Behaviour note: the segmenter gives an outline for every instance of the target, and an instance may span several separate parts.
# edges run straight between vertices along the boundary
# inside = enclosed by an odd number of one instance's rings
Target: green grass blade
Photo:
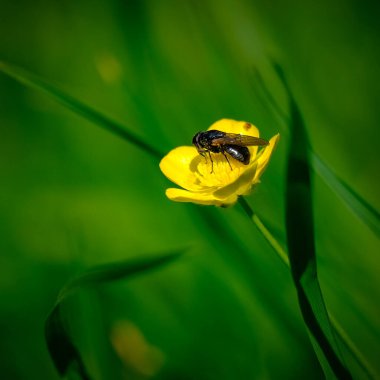
[[[97,267],[87,271],[68,283],[62,290],[53,309],[47,318],[45,325],[45,337],[50,354],[55,365],[60,375],[63,376],[67,374],[71,371],[75,371],[79,375],[82,380],[91,380],[87,372],[79,351],[72,340],[66,326],[62,310],[62,304],[65,299],[72,294],[82,289],[135,276],[158,268],[168,264],[180,257],[186,250],[182,250],[156,255],[150,257],[142,256],[136,259]]]
[[[367,202],[336,174],[315,152],[310,149],[310,163],[313,169],[335,193],[336,193],[349,209],[379,237],[380,237],[380,213]],[[275,114],[281,122],[281,125],[285,126],[288,124],[289,118],[283,110],[279,106],[269,90],[267,88],[263,79],[258,70],[254,69],[252,78],[254,82],[258,97],[262,104]]]
[[[318,278],[317,272],[312,205],[312,196],[308,141],[304,124],[294,100],[290,97],[291,105],[291,139],[287,166],[286,219],[289,263],[294,283],[297,291],[300,308],[303,318],[314,341],[317,346],[316,352],[327,376],[332,372],[337,379],[350,379],[351,375],[345,366],[336,340],[334,331],[326,309]]]
[[[155,255],[151,257],[144,257],[126,261],[104,265],[90,269],[84,273],[68,282],[63,288],[58,296],[57,303],[61,302],[69,295],[80,288],[98,285],[102,283],[120,280],[121,279],[164,265],[174,260],[184,253],[187,249],[183,249],[175,252],[171,252],[159,255]]]
[[[290,265],[287,253],[283,247],[284,246],[283,242],[279,242],[259,217],[252,209],[246,200],[242,197],[240,197],[239,202],[245,212],[257,228],[273,249],[283,263],[290,269]],[[375,373],[366,359],[361,353],[342,327],[340,325],[334,317],[329,313],[330,320],[336,335],[347,350],[349,352],[366,375],[368,379],[375,379],[376,377]]]
[[[67,375],[73,371],[78,374],[79,378],[83,380],[90,380],[91,378],[87,372],[80,354],[78,350],[73,343],[67,330],[65,327],[65,322],[61,312],[61,308],[59,304],[57,304],[50,313],[45,324],[45,337],[50,355],[58,372],[62,376]]]
[[[379,238],[380,236],[380,214],[367,202],[336,175],[316,153],[311,154],[311,160],[314,171],[322,177],[325,182],[334,192],[340,196],[340,198],[358,218],[364,222]]]
[[[94,123],[108,131],[119,136],[143,150],[158,160],[164,155],[158,149],[151,145],[142,138],[127,129],[122,125],[112,120],[108,117],[95,110],[89,106],[71,96],[49,83],[48,83],[35,75],[21,68],[2,61],[0,61],[0,71],[15,80],[19,82],[27,87],[32,88],[44,93],[75,113]]]
[[[252,79],[253,83],[258,99],[262,104],[264,106],[275,114],[285,126],[289,123],[289,118],[285,111],[281,109],[272,94],[268,89],[262,76],[259,71],[254,67],[252,71]]]
[[[279,257],[284,264],[289,267],[289,261],[288,256],[284,249],[283,249],[281,244],[277,241],[257,215],[253,211],[250,207],[247,201],[243,197],[239,197],[239,202],[242,207],[247,214],[267,241],[272,247]]]

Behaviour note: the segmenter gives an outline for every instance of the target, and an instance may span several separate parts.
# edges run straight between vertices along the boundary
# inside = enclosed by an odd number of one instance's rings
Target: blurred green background
[[[287,379],[324,378],[302,321],[289,272],[238,206],[228,209],[171,203],[163,192],[170,185],[159,170],[157,161],[139,148],[102,129],[35,90],[23,86],[0,73],[0,375],[4,379],[58,379],[44,342],[44,322],[62,286],[73,276],[92,266],[190,247],[187,253],[169,265],[129,279],[78,292],[65,302],[65,313],[72,337],[83,356],[88,371],[94,379]],[[247,199],[281,244],[285,245],[284,202],[285,168],[289,133],[285,122],[266,99],[259,83],[263,82],[283,115],[287,113],[287,98],[271,62],[276,62],[283,69],[307,127],[312,147],[333,171],[375,210],[380,210],[379,155],[380,26],[378,2],[341,0],[267,2],[263,0],[151,1],[50,0],[20,1],[0,0],[0,59],[23,67],[121,123],[164,153],[179,145],[189,145],[194,133],[225,117],[253,122],[267,139],[279,132],[283,136],[259,187]],[[380,378],[379,273],[379,238],[318,175],[314,175],[314,205],[318,262],[322,289],[327,306],[368,363],[376,377]],[[346,352],[349,367],[356,379],[367,378],[351,356]]]

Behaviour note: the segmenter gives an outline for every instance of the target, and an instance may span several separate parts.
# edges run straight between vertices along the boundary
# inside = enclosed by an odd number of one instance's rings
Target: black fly
[[[208,153],[211,163],[211,174],[213,171],[213,161],[210,153],[222,153],[226,159],[232,171],[232,167],[228,159],[227,154],[238,161],[246,165],[249,164],[250,158],[250,153],[247,146],[264,146],[269,144],[268,141],[260,138],[251,136],[224,132],[216,130],[210,130],[202,132],[198,132],[193,138],[192,142],[201,156],[206,157],[206,153]]]

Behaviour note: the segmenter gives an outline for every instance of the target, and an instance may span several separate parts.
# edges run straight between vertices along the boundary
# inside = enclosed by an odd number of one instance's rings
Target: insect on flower
[[[249,122],[229,119],[221,119],[212,124],[208,130],[196,134],[193,139],[193,146],[179,146],[173,149],[164,156],[160,163],[160,169],[167,178],[176,184],[180,188],[168,188],[165,193],[169,199],[178,202],[190,202],[205,205],[211,205],[227,207],[235,204],[239,196],[246,195],[257,185],[270,160],[279,139],[279,134],[275,135],[268,141],[260,139],[258,128]],[[214,163],[211,174],[207,156]],[[260,144],[264,146],[258,151]]]
[[[213,162],[211,153],[222,153],[232,170],[233,170],[228,158],[227,154],[231,157],[247,166],[250,161],[250,152],[247,146],[265,146],[269,144],[267,140],[257,137],[240,134],[228,133],[217,130],[209,130],[196,133],[192,141],[193,144],[196,148],[199,154],[206,158],[207,152],[211,163],[211,173],[213,173]]]

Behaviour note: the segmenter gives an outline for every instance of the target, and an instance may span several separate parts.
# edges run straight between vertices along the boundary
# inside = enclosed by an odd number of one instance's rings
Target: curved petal
[[[280,136],[276,135],[270,140],[269,145],[259,151],[257,146],[250,146],[251,159],[248,165],[244,165],[237,161],[230,162],[220,155],[214,155],[213,160],[213,170],[209,168],[209,162],[199,154],[196,148],[192,146],[181,146],[170,151],[160,162],[160,169],[167,178],[184,189],[172,188],[166,190],[166,194],[169,199],[179,202],[189,202],[206,205],[227,206],[234,204],[239,196],[249,193],[251,189],[259,180],[268,163]],[[222,119],[212,125],[209,129],[215,129],[224,132],[259,137],[259,130],[249,122]]]
[[[238,195],[243,195],[248,193],[254,183],[255,173],[256,173],[257,165],[252,165],[246,169],[234,182],[215,191],[214,194],[215,197],[225,199],[223,198],[231,197],[233,194]]]
[[[255,137],[259,137],[259,131],[256,126],[250,123],[243,121],[238,121],[230,119],[221,119],[211,125],[208,129],[209,130],[215,129],[223,132],[247,135]]]
[[[258,182],[260,178],[260,177],[266,168],[270,160],[272,154],[279,140],[280,136],[281,135],[277,134],[271,138],[269,142],[269,145],[265,147],[259,158],[258,156],[257,163],[257,168],[254,180],[254,182]]]
[[[246,135],[255,137],[259,137],[259,131],[257,127],[252,124],[248,122],[242,121],[238,121],[231,119],[222,119],[212,124],[208,130],[214,129],[217,130],[228,133],[232,133]],[[258,147],[256,146],[250,146],[248,148],[251,154],[251,160],[253,160],[257,153]]]
[[[171,200],[179,202],[190,202],[205,205],[228,206],[234,204],[237,200],[237,195],[233,194],[229,197],[223,199],[219,199],[215,197],[212,193],[197,193],[181,189],[174,188],[170,188],[166,190],[166,196]]]
[[[191,169],[191,165],[194,159],[196,159],[199,155],[195,147],[189,146],[180,146],[170,151],[161,161],[159,165],[162,172],[169,180],[186,189],[194,191],[199,191],[203,190],[203,187]]]

